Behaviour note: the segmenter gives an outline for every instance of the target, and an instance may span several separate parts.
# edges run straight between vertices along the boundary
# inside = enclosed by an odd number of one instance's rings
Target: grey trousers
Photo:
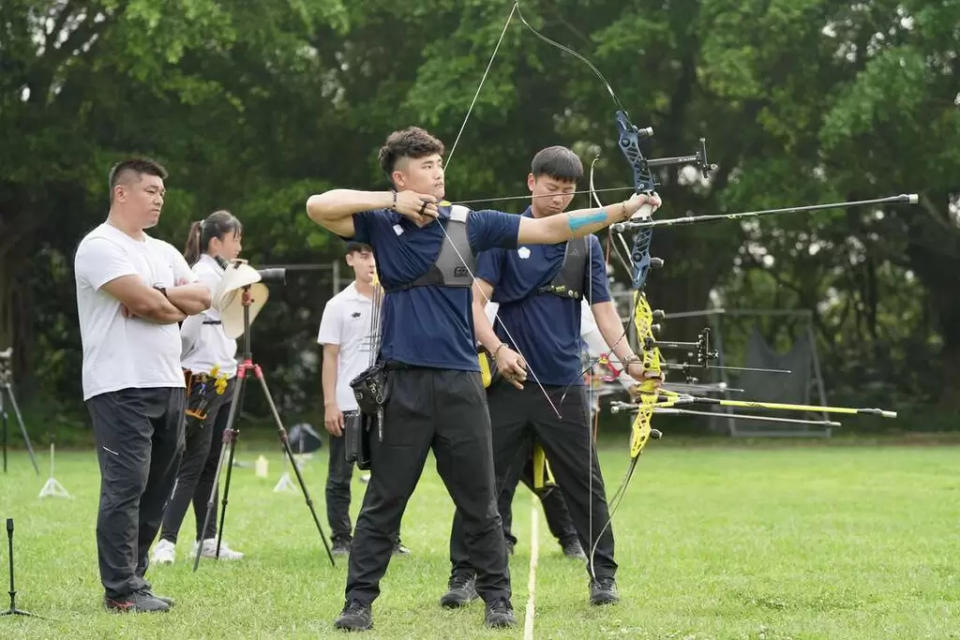
[[[183,424],[185,391],[181,388],[130,388],[93,396],[86,403],[93,422],[101,479],[101,488],[96,532],[100,575],[108,598],[122,598],[136,591],[151,588],[144,578],[148,563],[148,550],[160,526],[164,506],[171,493],[184,446]]]

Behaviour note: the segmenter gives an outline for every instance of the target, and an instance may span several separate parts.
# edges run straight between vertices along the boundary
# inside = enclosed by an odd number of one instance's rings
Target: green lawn
[[[536,638],[784,639],[789,638],[960,638],[960,540],[960,446],[864,446],[680,447],[654,443],[649,445],[615,521],[622,603],[611,608],[591,608],[587,603],[587,578],[581,563],[563,558],[541,519],[535,626]],[[164,615],[114,616],[101,610],[94,532],[99,477],[93,452],[58,452],[57,477],[74,496],[72,500],[36,499],[47,473],[47,455],[41,456],[42,477],[35,476],[24,453],[13,453],[8,474],[0,477],[0,518],[15,517],[18,606],[50,618],[46,620],[0,618],[0,638],[337,638],[331,624],[341,605],[346,566],[330,567],[301,496],[273,493],[282,460],[276,449],[264,451],[270,461],[270,479],[256,479],[251,468],[235,469],[225,539],[249,556],[239,563],[206,563],[194,574],[186,557],[194,528],[191,513],[184,525],[177,564],[148,572],[157,592],[179,599],[174,611]],[[445,586],[451,504],[430,462],[404,518],[402,536],[414,555],[393,561],[374,609],[375,630],[367,638],[435,638],[520,637],[528,589],[530,494],[519,490],[514,517],[520,542],[511,563],[518,628],[504,633],[484,630],[480,602],[463,611],[442,611],[437,602]],[[626,461],[623,449],[604,449],[602,459],[610,494],[620,482]],[[305,476],[323,518],[324,451],[306,466]],[[7,591],[6,543],[3,539],[0,596]],[[240,459],[249,463],[262,451],[241,446]],[[363,485],[354,482],[357,506]]]

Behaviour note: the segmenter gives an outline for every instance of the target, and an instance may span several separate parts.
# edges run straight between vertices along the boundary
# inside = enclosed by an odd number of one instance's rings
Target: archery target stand
[[[55,465],[55,448],[53,442],[50,445],[50,476],[42,488],[38,496],[41,499],[50,497],[61,498],[72,498],[72,496],[55,477],[54,471]]]

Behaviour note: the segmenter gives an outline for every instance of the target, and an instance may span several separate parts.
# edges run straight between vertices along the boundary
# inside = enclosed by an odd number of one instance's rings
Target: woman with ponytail
[[[192,501],[196,519],[197,533],[193,551],[205,557],[214,557],[216,553],[216,514],[214,509],[207,531],[200,531],[204,523],[227,420],[237,368],[235,340],[227,337],[222,327],[218,310],[211,308],[182,325],[181,333],[183,345],[181,360],[188,386],[185,428],[185,448],[175,487],[164,511],[159,541],[152,550],[151,563],[168,564],[174,561],[177,536],[187,509]],[[226,265],[238,256],[241,250],[242,224],[228,211],[220,210],[191,225],[184,251],[185,259],[199,279],[213,292],[217,292]],[[221,542],[219,559],[242,559],[243,554]]]

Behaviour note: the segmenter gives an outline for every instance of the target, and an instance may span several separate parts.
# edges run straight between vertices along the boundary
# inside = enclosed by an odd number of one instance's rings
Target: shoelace
[[[512,611],[512,607],[506,599],[500,599],[491,604],[490,609],[491,611],[499,613],[504,613]]]
[[[361,602],[357,600],[352,600],[346,609],[344,613],[362,613],[366,610],[366,606]]]

